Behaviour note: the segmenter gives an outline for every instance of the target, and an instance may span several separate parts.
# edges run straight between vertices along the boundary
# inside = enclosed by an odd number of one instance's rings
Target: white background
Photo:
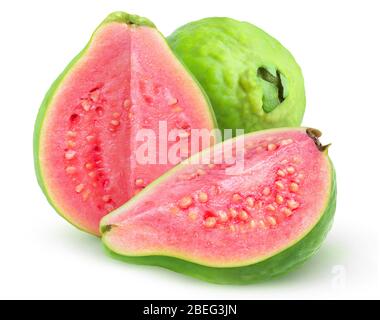
[[[380,124],[380,9],[378,1],[237,1],[196,1],[156,1],[91,1],[35,1],[0,1],[0,8],[0,276],[0,298],[162,298],[234,299],[301,298],[379,298],[380,171],[379,146]],[[337,169],[338,187],[338,204],[334,227],[320,251],[299,270],[277,280],[257,285],[243,286],[224,286],[208,284],[158,268],[131,265],[113,260],[104,254],[99,240],[77,230],[60,218],[48,204],[38,186],[34,174],[32,151],[32,137],[34,121],[43,96],[51,83],[76,53],[85,45],[94,29],[107,14],[117,9],[149,17],[166,36],[184,23],[207,16],[227,16],[252,22],[279,39],[294,55],[303,69],[307,92],[307,107],[303,125],[317,127],[324,132],[323,143],[333,142],[330,153]]]

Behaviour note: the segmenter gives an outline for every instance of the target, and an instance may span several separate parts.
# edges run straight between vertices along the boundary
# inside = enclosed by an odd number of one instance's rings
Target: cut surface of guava
[[[99,221],[104,215],[120,206],[171,167],[174,163],[152,162],[144,165],[136,159],[136,151],[145,141],[139,141],[138,135],[141,129],[148,129],[158,135],[159,121],[164,121],[168,131],[173,130],[184,130],[189,133],[192,128],[214,128],[214,120],[207,101],[201,90],[192,77],[175,57],[162,36],[149,20],[124,13],[120,12],[110,15],[96,30],[87,46],[70,64],[49,90],[41,107],[36,123],[34,143],[35,163],[39,182],[50,202],[61,215],[79,228],[94,234],[99,234]],[[176,142],[168,141],[168,148]]]
[[[213,282],[222,283],[247,283],[257,281],[283,273],[302,262],[317,250],[330,228],[335,208],[336,192],[334,170],[324,147],[318,141],[318,131],[301,128],[270,130],[246,135],[217,145],[200,153],[173,169],[157,180],[128,203],[103,218],[101,225],[103,241],[106,247],[116,255],[130,262],[157,265]],[[238,162],[240,146],[244,146],[243,167]],[[210,164],[199,164],[199,160],[210,158]],[[224,161],[216,163],[221,154],[225,155]],[[227,146],[232,146],[232,152],[226,154]]]

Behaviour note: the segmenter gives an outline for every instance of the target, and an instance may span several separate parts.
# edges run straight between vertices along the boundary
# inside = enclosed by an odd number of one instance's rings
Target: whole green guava
[[[216,17],[204,19],[186,24],[175,31],[168,39],[170,45],[174,51],[183,61],[201,84],[209,97],[213,106],[220,129],[243,129],[247,132],[276,127],[299,126],[302,120],[306,103],[303,76],[300,68],[289,51],[285,48],[275,39],[263,31],[250,23],[237,21],[230,18],[220,18]]]

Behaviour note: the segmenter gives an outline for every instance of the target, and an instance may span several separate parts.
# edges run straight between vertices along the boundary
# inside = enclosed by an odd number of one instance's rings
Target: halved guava
[[[334,170],[327,154],[327,148],[321,145],[318,139],[320,132],[314,129],[297,128],[269,130],[241,136],[217,145],[198,154],[168,172],[127,203],[101,220],[102,240],[113,255],[133,263],[162,266],[169,269],[215,283],[249,283],[270,278],[286,272],[307,259],[319,248],[332,223],[336,201],[336,186]],[[210,164],[205,164],[201,161],[210,158]],[[225,155],[223,161],[216,161],[221,155]],[[228,146],[232,146],[232,151],[228,151]]]
[[[248,132],[279,127],[291,127],[301,125],[306,103],[303,76],[300,68],[290,52],[277,40],[259,28],[249,23],[221,17],[212,17],[191,22],[177,29],[168,39],[170,46],[183,61],[200,82],[210,99],[220,128],[225,129],[244,129]]]
[[[159,122],[164,120],[168,130],[189,131],[194,128],[213,128],[215,123],[208,101],[200,88],[182,64],[176,58],[160,33],[149,20],[122,12],[117,12],[110,15],[96,30],[87,46],[68,66],[53,84],[42,103],[35,126],[34,143],[35,166],[39,182],[50,203],[65,218],[79,228],[94,234],[99,234],[99,221],[103,216],[121,205],[155,179],[174,165],[168,161],[164,163],[154,159],[147,164],[141,164],[136,158],[136,151],[145,141],[139,141],[138,135],[141,129],[150,129],[158,136]],[[177,141],[168,141],[168,148]],[[158,148],[154,155],[158,157]]]

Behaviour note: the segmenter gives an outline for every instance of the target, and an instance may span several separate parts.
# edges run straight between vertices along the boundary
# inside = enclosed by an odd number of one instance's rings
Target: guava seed
[[[238,214],[237,210],[233,208],[231,208],[230,207],[229,212],[232,218],[236,218]]]
[[[291,209],[295,209],[299,207],[299,203],[293,199],[291,199],[287,201],[287,206]]]
[[[86,163],[85,166],[85,168],[89,170],[93,169],[94,165],[93,163]]]
[[[240,194],[235,193],[235,194],[232,195],[232,202],[235,203],[240,203],[242,200],[242,198]]]
[[[282,190],[284,189],[284,184],[280,181],[276,181],[275,184],[277,188],[277,189]]]
[[[108,202],[111,200],[111,196],[109,195],[104,195],[102,198],[103,201],[107,203]]]
[[[131,104],[131,101],[129,99],[125,99],[127,100],[124,100],[123,107],[127,109],[130,108]]]
[[[286,173],[282,170],[281,169],[277,171],[277,175],[281,177],[285,177],[286,175]]]
[[[116,127],[120,125],[120,121],[115,119],[113,120],[111,120],[110,123],[112,126]]]
[[[74,150],[70,150],[65,153],[65,157],[67,160],[71,160],[75,157],[76,153]]]
[[[96,175],[97,175],[95,171],[92,171],[88,173],[88,176],[92,178],[96,177]]]
[[[245,210],[241,210],[239,213],[239,218],[244,221],[248,219],[248,217],[249,217],[247,212]]]
[[[208,217],[204,222],[204,224],[207,228],[211,228],[215,226],[217,221],[215,217]]]
[[[276,203],[278,204],[282,204],[284,200],[283,196],[282,196],[278,194],[277,196],[276,194]]]
[[[94,141],[95,139],[95,137],[91,135],[88,135],[86,138],[87,141],[90,142]]]
[[[289,187],[290,191],[295,192],[297,192],[299,189],[299,187],[297,183],[293,182],[292,182]]]
[[[82,192],[84,188],[84,184],[80,184],[75,187],[75,191],[78,193],[81,193]]]
[[[196,211],[192,210],[190,210],[188,215],[190,219],[194,221],[197,218],[198,214]]]
[[[267,219],[269,223],[273,226],[277,224],[275,223],[277,223],[275,218],[271,216],[268,216]]]
[[[293,213],[293,211],[286,207],[285,207],[281,209],[282,214],[283,213],[288,217],[292,215]]]
[[[220,221],[223,222],[229,221],[228,220],[228,216],[226,212],[222,210],[219,210],[217,213],[218,216]]]
[[[294,167],[288,166],[290,167],[287,167],[286,171],[290,174],[294,174],[295,172],[295,171]]]
[[[66,168],[66,173],[69,174],[74,174],[76,172],[76,168],[74,166],[70,166]]]
[[[67,141],[67,147],[70,148],[74,148],[76,145],[75,141],[71,140]]]
[[[199,202],[204,203],[206,203],[208,201],[208,197],[207,193],[203,192],[200,192],[198,196],[198,198]]]
[[[253,206],[254,208],[254,199],[252,197],[248,197],[247,196],[246,201],[247,206],[252,208]]]
[[[179,203],[179,207],[183,209],[187,209],[188,208],[192,205],[193,201],[191,197],[190,196],[186,196],[182,198]]]
[[[84,100],[81,102],[81,105],[84,110],[84,111],[88,112],[90,110],[91,106],[92,105],[88,102],[90,101]]]
[[[284,146],[288,145],[294,142],[293,141],[292,139],[285,139],[281,141],[281,145]]]
[[[135,181],[135,186],[140,187],[144,186],[144,180],[141,178],[137,178]]]

